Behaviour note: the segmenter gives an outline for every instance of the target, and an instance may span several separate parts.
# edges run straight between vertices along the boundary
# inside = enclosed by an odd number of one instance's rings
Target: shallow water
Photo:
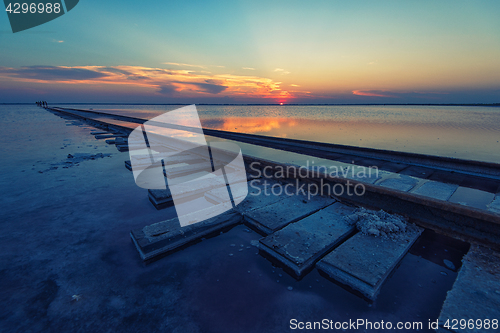
[[[500,107],[439,106],[241,106],[201,105],[197,107],[203,126],[212,129],[272,136],[389,150],[427,154],[490,162],[500,163]],[[162,113],[180,107],[169,105],[72,105],[76,108],[100,110],[111,113],[127,115],[150,119]]]
[[[384,286],[376,302],[371,304],[321,276],[315,270],[298,282],[262,257],[251,244],[261,236],[241,225],[225,233],[193,245],[145,267],[130,240],[129,231],[176,216],[173,207],[158,212],[147,199],[147,191],[136,186],[131,173],[123,165],[128,156],[89,134],[93,128],[75,121],[62,119],[42,109],[29,106],[0,106],[1,142],[6,148],[0,168],[1,174],[0,185],[5,195],[0,197],[0,286],[0,307],[6,311],[0,316],[0,327],[10,332],[41,331],[46,332],[109,331],[132,332],[148,331],[181,332],[289,332],[289,320],[318,321],[326,318],[338,321],[361,318],[373,321],[421,321],[436,320],[447,292],[452,286],[457,274],[443,265],[444,258],[458,267],[465,249],[454,250],[454,246],[440,240],[430,239],[430,244],[421,241],[416,243]],[[68,165],[69,155],[100,153],[107,156]],[[76,302],[72,295],[80,295]],[[433,332],[424,327],[423,332]]]

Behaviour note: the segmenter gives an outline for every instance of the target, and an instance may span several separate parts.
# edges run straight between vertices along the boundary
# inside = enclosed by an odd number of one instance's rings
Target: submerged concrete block
[[[426,183],[414,190],[411,193],[429,197],[436,199],[447,201],[449,199],[459,186],[458,185],[443,183],[435,181],[427,181]]]
[[[176,218],[161,222],[135,230],[131,231],[130,235],[141,257],[145,261],[149,260],[172,251],[191,242],[193,242],[212,233],[219,232],[223,229],[228,228],[240,222],[243,217],[237,212],[226,205],[217,205],[206,209],[211,215],[216,210],[221,212],[221,214],[201,222],[182,227],[180,225],[178,218]]]
[[[329,197],[313,196],[308,200],[307,196],[301,195],[292,195],[284,198],[284,199],[258,209],[250,210],[244,214],[244,221],[254,228],[267,235],[284,227],[289,224],[297,221],[335,202],[335,200]]]
[[[404,175],[400,175],[399,178],[391,178],[384,180],[377,184],[377,185],[401,191],[407,192],[416,186],[419,181],[419,179]]]
[[[367,298],[371,300],[375,299],[382,285],[389,275],[404,256],[422,232],[423,228],[416,227],[409,229],[396,240],[359,233],[349,239],[332,252],[327,255],[321,260],[316,265],[318,269],[326,274],[330,278],[359,292]]]
[[[499,326],[500,315],[500,253],[477,245],[472,245],[469,251],[462,261],[462,267],[452,288],[448,293],[439,317],[439,329],[435,331],[442,333],[449,332],[498,332],[498,325],[494,330],[491,322],[494,318]],[[474,323],[472,328],[461,329],[459,322],[453,329],[453,319],[469,321]],[[489,329],[486,329],[485,324],[487,318],[490,322]],[[482,327],[476,325],[478,320],[480,320]]]
[[[345,215],[351,214],[354,209],[341,203],[337,202],[295,223],[290,224],[282,229],[260,240],[259,249],[278,261],[282,263],[287,271],[291,271],[294,276],[300,278],[312,269],[314,265],[322,256],[328,252],[354,232],[355,226],[347,222],[344,218]]]

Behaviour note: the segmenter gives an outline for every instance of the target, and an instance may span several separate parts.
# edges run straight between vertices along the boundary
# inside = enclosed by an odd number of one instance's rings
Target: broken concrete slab
[[[404,175],[399,175],[399,177],[397,178],[391,178],[383,180],[379,183],[377,183],[377,185],[405,192],[407,192],[416,186],[420,180],[419,179]]]
[[[315,265],[316,267],[330,278],[359,292],[365,297],[371,300],[375,299],[380,289],[384,282],[422,232],[423,228],[416,227],[410,228],[396,240],[359,233],[347,240],[336,249],[327,255]]]
[[[488,204],[492,202],[495,196],[494,194],[479,190],[465,187],[459,187],[450,198],[448,201],[453,203],[457,203],[463,205],[480,209],[486,209]]]
[[[298,221],[327,206],[335,202],[333,198],[318,196],[311,196],[310,201],[307,196],[301,195],[292,195],[274,203],[261,208],[249,211],[244,214],[244,221],[250,225],[253,228],[267,235],[280,229],[291,223]]]
[[[498,214],[500,214],[500,194],[497,194],[493,201],[487,206],[488,211]]]
[[[355,226],[347,222],[343,217],[351,213],[355,209],[338,202],[337,202],[297,222],[291,224],[260,240],[259,249],[285,266],[285,270],[290,271],[296,278],[300,278],[311,270],[319,259],[354,232]]]
[[[496,329],[491,326],[492,320],[496,319],[497,326],[500,318],[500,253],[484,247],[476,245],[472,245],[469,251],[462,261],[462,267],[452,288],[448,293],[439,317],[439,327],[436,331],[440,333],[451,332],[485,332],[498,331],[498,325]],[[467,326],[464,330],[459,323],[462,318],[468,324],[470,320],[474,324],[472,329]],[[485,324],[487,318],[490,322],[489,329],[486,329]],[[459,320],[458,324],[453,327],[454,324],[453,319]],[[482,326],[481,328],[475,323],[480,320]]]
[[[210,219],[183,227],[181,227],[178,218],[156,223],[143,228],[131,231],[130,235],[143,261],[147,261],[159,256],[175,250],[187,244],[200,239],[210,234],[219,232],[224,229],[229,228],[241,222],[242,216],[228,205],[217,205],[206,209],[211,214],[220,212],[220,214]]]
[[[447,201],[457,189],[459,187],[458,185],[443,183],[435,181],[427,181],[421,186],[411,191],[411,193],[429,197],[440,200]]]

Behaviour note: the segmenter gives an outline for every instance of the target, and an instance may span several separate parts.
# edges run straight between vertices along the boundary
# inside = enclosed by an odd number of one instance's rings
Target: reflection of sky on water
[[[500,162],[500,107],[435,106],[261,106],[201,105],[197,107],[203,127],[228,131],[298,139],[365,147],[418,153],[494,162]],[[77,108],[92,108],[112,113],[150,119],[163,113],[181,107],[174,105],[78,105]]]

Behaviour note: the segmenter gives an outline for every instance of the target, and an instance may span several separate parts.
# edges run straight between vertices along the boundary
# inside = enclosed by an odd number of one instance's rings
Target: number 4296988
[[[470,330],[479,329],[487,329],[485,330],[491,329],[496,331],[499,327],[499,319],[476,319],[478,320],[470,319],[469,320],[463,319],[448,319],[443,326],[444,327],[451,330],[462,329],[472,329]]]
[[[57,14],[61,12],[61,4],[59,3],[9,3],[7,7],[6,6],[6,11],[11,14],[24,14],[29,13],[33,14],[38,13],[40,14],[45,13],[49,14],[53,13]]]

